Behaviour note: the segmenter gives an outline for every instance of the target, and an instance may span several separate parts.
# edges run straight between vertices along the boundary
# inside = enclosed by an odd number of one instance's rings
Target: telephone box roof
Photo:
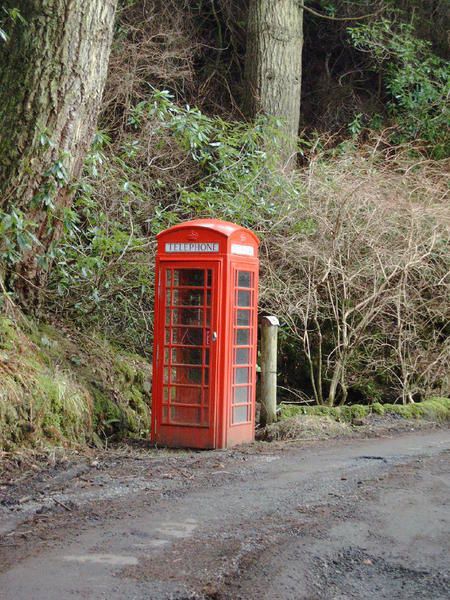
[[[252,236],[255,242],[259,245],[259,240],[255,233],[248,229],[230,222],[214,219],[197,219],[195,220],[189,221],[178,224],[156,235],[158,237],[169,232],[192,228],[202,228],[216,231],[228,238],[229,237],[236,232],[240,231],[244,231]]]

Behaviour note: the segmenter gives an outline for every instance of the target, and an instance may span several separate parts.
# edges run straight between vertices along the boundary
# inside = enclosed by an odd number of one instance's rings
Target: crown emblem
[[[189,240],[194,240],[198,239],[199,235],[198,232],[194,231],[192,231],[188,233],[187,238]]]

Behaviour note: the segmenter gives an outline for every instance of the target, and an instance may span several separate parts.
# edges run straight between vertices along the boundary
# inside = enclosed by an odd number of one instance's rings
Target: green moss
[[[17,334],[14,326],[11,320],[4,316],[0,316],[0,350],[4,350],[9,351],[13,350],[17,341]]]
[[[35,325],[26,331],[8,319],[1,317],[0,322],[0,398],[0,449],[10,449],[23,445],[100,443],[111,437],[119,438],[125,436],[139,437],[148,435],[150,414],[149,400],[150,364],[140,356],[121,352],[106,341],[93,335],[87,337],[68,331],[59,330],[49,325]]]
[[[382,404],[377,402],[370,406],[362,405],[352,405],[339,407],[282,405],[280,412],[281,419],[288,419],[299,415],[320,416],[328,416],[338,421],[346,422],[350,422],[354,419],[364,418],[373,413],[378,415],[391,414],[395,414],[407,419],[417,419],[421,418],[438,421],[443,421],[450,420],[450,399],[446,398],[431,398],[422,402],[407,405],[393,404]]]
[[[421,418],[430,420],[445,421],[450,420],[450,398],[445,398],[434,397],[422,402],[405,405],[396,405],[388,404],[384,405],[384,408],[387,413],[396,414],[408,419],[417,419]]]
[[[372,405],[372,409],[373,413],[374,413],[381,416],[385,414],[385,409],[383,405],[379,402],[374,402]]]

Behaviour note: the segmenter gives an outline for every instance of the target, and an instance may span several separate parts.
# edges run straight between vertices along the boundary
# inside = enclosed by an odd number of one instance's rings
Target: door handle
[[[212,342],[216,342],[217,340],[217,332],[213,331],[212,334]]]

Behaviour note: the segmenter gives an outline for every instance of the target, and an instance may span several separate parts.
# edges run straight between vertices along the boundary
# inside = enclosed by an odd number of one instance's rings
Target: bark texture
[[[303,33],[303,11],[298,0],[250,0],[249,10],[245,72],[247,85],[247,109],[250,115],[254,116],[260,112],[280,118],[284,122],[289,139],[294,140],[298,133],[300,112]]]
[[[107,71],[117,0],[8,0],[4,5],[18,8],[27,24],[17,23],[11,32],[9,43],[0,46],[0,69],[2,76],[0,91],[0,209],[7,213],[14,207],[23,212],[27,219],[35,223],[35,234],[39,242],[24,258],[17,270],[22,280],[36,281],[38,277],[37,256],[45,253],[52,241],[59,235],[61,210],[71,204],[70,185],[79,174],[95,128]],[[60,180],[51,203],[39,201],[43,189]],[[63,169],[54,169],[57,162]]]

